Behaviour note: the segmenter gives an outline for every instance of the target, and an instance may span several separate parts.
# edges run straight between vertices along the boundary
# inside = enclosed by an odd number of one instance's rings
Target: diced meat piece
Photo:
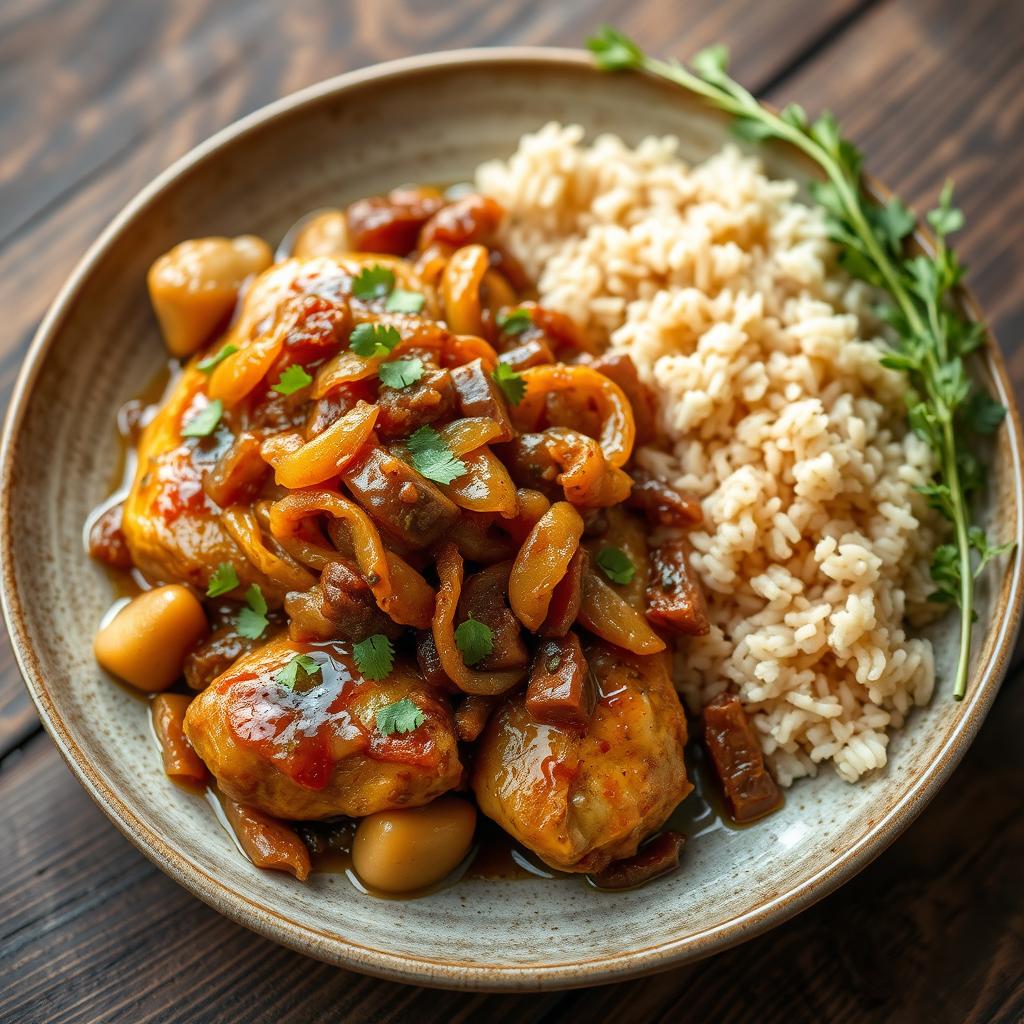
[[[348,241],[353,251],[390,254],[402,257],[415,249],[420,231],[429,218],[443,206],[444,200],[437,190],[415,189],[397,189],[385,196],[370,197],[358,200],[350,205],[345,212]]]
[[[492,711],[498,702],[497,698],[475,695],[466,695],[456,709],[454,717],[456,736],[460,742],[475,742],[482,732]]]
[[[249,639],[238,634],[233,622],[228,622],[217,629],[187,655],[184,666],[184,676],[189,687],[194,690],[203,690],[215,679],[226,670],[240,657],[255,649],[262,641]]]
[[[227,451],[217,462],[212,470],[203,477],[203,487],[212,500],[222,509],[242,500],[250,500],[256,496],[271,469],[261,455],[260,441],[253,433],[246,431],[235,437]]]
[[[481,358],[476,359],[456,368],[451,372],[457,394],[460,411],[464,417],[488,417],[498,423],[501,433],[494,440],[498,442],[511,440],[515,434],[504,398],[498,385],[484,367]]]
[[[608,353],[595,358],[591,365],[619,386],[625,394],[632,408],[636,429],[636,446],[642,446],[655,440],[657,425],[657,397],[651,388],[640,380],[635,363],[628,355],[621,353]]]
[[[342,474],[342,479],[357,501],[364,507],[374,520],[400,540],[414,548],[430,546],[446,534],[459,518],[459,509],[436,485],[421,476],[401,459],[376,446],[370,450],[366,458]]]
[[[493,650],[474,667],[482,671],[501,671],[525,666],[530,658],[522,638],[520,623],[509,607],[507,600],[508,584],[512,561],[504,561],[465,578],[458,607],[458,621],[462,622],[471,617],[487,625],[491,630]]]
[[[358,643],[375,634],[382,634],[394,640],[401,632],[401,628],[379,609],[369,587],[359,574],[355,566],[340,561],[329,564],[324,570],[319,582],[308,591],[288,593],[285,602],[285,609],[290,619],[289,633],[293,640],[302,641],[340,639]]]
[[[419,238],[419,248],[424,249],[437,241],[459,247],[474,243],[484,243],[491,239],[504,217],[504,210],[497,201],[489,197],[471,193],[455,201],[439,210],[424,226]]]
[[[633,487],[626,504],[643,512],[652,526],[690,527],[700,525],[704,519],[700,500],[694,496],[682,493],[670,485],[654,477],[645,470],[637,468],[632,471]]]
[[[526,695],[526,708],[535,721],[568,729],[585,729],[596,705],[596,688],[590,676],[590,670],[577,636],[570,633],[563,637],[545,640],[538,646],[531,669]]]
[[[705,635],[710,627],[706,602],[700,582],[689,565],[685,540],[668,541],[652,549],[650,564],[651,569],[647,589],[647,618],[653,625],[688,635]]]
[[[564,491],[556,481],[562,470],[552,456],[549,444],[550,438],[545,433],[528,433],[519,436],[510,443],[503,446],[496,452],[504,463],[517,487],[524,488],[539,492],[551,501],[564,500]]]
[[[104,511],[93,523],[89,531],[88,541],[90,557],[103,562],[113,568],[127,570],[132,567],[133,561],[122,528],[124,507],[123,503],[117,503]]]
[[[427,631],[417,633],[416,648],[416,659],[420,672],[427,684],[437,690],[444,692],[456,692],[458,688],[447,675],[444,670],[431,632]]]
[[[408,436],[420,427],[451,416],[456,403],[456,392],[451,373],[443,368],[429,371],[415,384],[399,390],[387,387],[381,387],[377,403],[379,412],[375,427],[382,438],[391,439]]]
[[[748,822],[761,817],[776,809],[781,804],[781,794],[765,763],[760,744],[739,699],[734,694],[721,694],[703,710],[704,743],[722,787],[730,815],[738,822]]]
[[[582,599],[582,579],[583,557],[582,549],[578,549],[570,562],[565,575],[554,589],[546,617],[539,630],[540,635],[546,637],[564,637],[575,622],[579,613]]]
[[[602,871],[592,876],[592,880],[599,888],[619,890],[635,887],[678,868],[681,851],[685,843],[685,836],[670,830],[660,834],[649,842],[633,857],[612,863]]]
[[[539,365],[553,364],[556,360],[546,340],[538,338],[523,342],[507,349],[499,355],[499,361],[507,364],[517,372]]]
[[[310,440],[323,432],[362,400],[373,403],[374,397],[371,390],[366,386],[366,382],[357,382],[350,385],[344,385],[312,403],[307,416],[303,430],[305,439]]]
[[[351,329],[351,314],[347,301],[339,296],[330,297],[314,293],[291,298],[281,310],[292,322],[285,336],[281,354],[267,375],[272,384],[289,365],[298,364],[308,368],[321,362],[338,351]]]

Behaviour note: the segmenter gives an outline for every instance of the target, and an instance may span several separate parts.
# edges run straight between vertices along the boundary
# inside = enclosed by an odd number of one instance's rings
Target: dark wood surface
[[[600,21],[613,21],[661,53],[684,56],[717,39],[730,44],[737,76],[770,100],[800,100],[810,111],[830,106],[865,150],[870,170],[912,202],[923,205],[949,175],[956,179],[969,224],[960,241],[974,287],[1020,382],[1024,385],[1024,183],[1023,4],[995,0],[752,0],[587,0],[498,4],[484,0],[336,2],[96,0],[0,0],[0,402],[5,403],[30,336],[66,274],[115,211],[157,172],[211,132],[280,95],[340,71],[411,53],[458,46],[525,42],[575,45]],[[973,749],[936,801],[894,846],[843,890],[766,936],[705,962],[645,980],[578,992],[501,997],[431,992],[367,979],[305,959],[235,926],[186,894],[134,850],[87,799],[41,731],[5,644],[0,655],[0,1021],[433,1021],[554,1022],[563,1020],[797,1022],[1024,1021],[1024,683],[1015,667]]]

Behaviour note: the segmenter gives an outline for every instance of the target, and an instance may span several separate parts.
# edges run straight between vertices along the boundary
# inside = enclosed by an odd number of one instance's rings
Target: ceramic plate
[[[764,931],[833,890],[891,842],[937,791],[974,737],[1004,673],[1019,615],[1021,556],[982,588],[969,697],[958,706],[949,699],[953,630],[934,629],[940,680],[935,700],[894,737],[885,773],[853,788],[828,771],[789,790],[785,808],[754,828],[712,831],[688,845],[682,871],[639,890],[614,895],[590,890],[578,881],[468,881],[420,900],[388,901],[364,896],[341,875],[315,875],[308,885],[251,867],[204,803],[167,782],[152,744],[145,706],[103,677],[91,657],[91,637],[112,596],[107,576],[82,551],[82,525],[89,510],[109,493],[116,468],[115,409],[142,389],[166,357],[145,295],[145,271],[153,259],[181,239],[199,235],[255,233],[275,242],[301,214],[413,181],[444,182],[466,179],[480,161],[512,152],[519,136],[553,119],[583,124],[590,134],[613,130],[634,144],[651,132],[676,134],[685,158],[699,160],[719,148],[727,134],[722,121],[675,89],[642,77],[601,75],[581,53],[512,49],[446,53],[384,65],[325,82],[256,113],[200,146],[145,189],[110,226],[74,272],[40,328],[17,386],[3,441],[2,544],[4,606],[21,667],[45,725],[82,784],[121,830],[169,875],[226,915],[297,950],[346,967],[420,984],[485,989],[528,989],[585,985],[663,969],[713,952]],[[1020,433],[1012,396],[996,347],[991,343],[975,368],[1012,412],[996,446],[984,512],[1000,537],[1021,536]],[[806,179],[807,168],[783,152],[766,154],[770,172]]]

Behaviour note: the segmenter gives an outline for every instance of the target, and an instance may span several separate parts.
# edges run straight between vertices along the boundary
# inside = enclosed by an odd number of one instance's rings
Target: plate
[[[3,603],[20,667],[46,728],[82,785],[127,837],[180,884],[229,917],[304,953],[348,968],[417,984],[495,990],[571,987],[617,980],[691,961],[761,933],[835,889],[887,846],[938,791],[974,737],[1006,671],[1021,609],[1021,546],[1002,575],[983,581],[968,698],[955,705],[948,680],[955,651],[951,619],[933,628],[939,681],[934,701],[893,738],[887,771],[853,788],[829,771],[791,788],[784,809],[752,828],[712,831],[688,846],[681,871],[636,891],[609,895],[573,881],[468,881],[416,901],[365,897],[341,875],[317,875],[306,885],[248,864],[205,803],[169,784],[155,755],[145,706],[102,676],[91,656],[92,635],[112,596],[108,578],[83,552],[82,525],[89,510],[110,492],[116,470],[115,409],[142,390],[166,356],[146,296],[145,274],[151,260],[180,240],[198,235],[256,233],[275,243],[301,214],[410,182],[465,180],[482,160],[511,153],[520,135],[553,120],[582,123],[590,135],[612,130],[633,144],[649,133],[677,135],[684,159],[699,160],[721,147],[728,130],[721,118],[665,83],[631,75],[603,75],[575,50],[493,49],[442,53],[382,65],[323,82],[245,118],[192,151],[139,194],[105,231],[70,277],[39,329],[17,383],[4,434],[0,501]],[[982,515],[999,537],[1022,537],[1021,437],[1018,416],[999,352],[992,339],[972,368],[1011,411],[996,441]],[[764,152],[769,172],[807,181],[808,166],[781,149]]]

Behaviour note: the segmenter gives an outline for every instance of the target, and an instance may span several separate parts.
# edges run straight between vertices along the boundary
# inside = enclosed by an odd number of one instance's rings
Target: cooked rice
[[[523,138],[511,159],[480,166],[476,184],[510,210],[504,241],[539,283],[540,302],[573,316],[590,336],[632,356],[642,377],[658,390],[669,451],[641,450],[637,460],[670,482],[702,497],[705,527],[691,533],[692,561],[707,591],[713,625],[708,637],[683,642],[677,661],[680,688],[693,708],[731,687],[745,701],[776,777],[785,786],[827,761],[849,782],[885,764],[890,731],[901,726],[910,707],[928,702],[935,682],[931,644],[906,634],[903,621],[927,616],[928,560],[936,541],[933,518],[915,489],[934,469],[930,450],[906,428],[902,377],[880,365],[865,289],[838,271],[820,211],[797,202],[795,182],[768,180],[759,163],[731,146],[694,168],[678,159],[674,139],[647,138],[634,150],[608,135],[584,145],[582,128],[551,125]]]

